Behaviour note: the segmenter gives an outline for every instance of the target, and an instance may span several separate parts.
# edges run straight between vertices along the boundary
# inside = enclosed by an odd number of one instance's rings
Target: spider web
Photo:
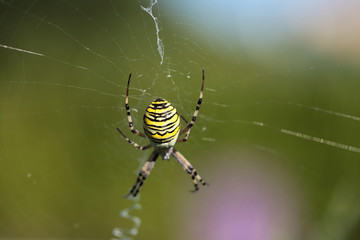
[[[200,217],[189,218],[193,212],[218,208],[210,193],[226,193],[227,185],[218,183],[225,175],[248,176],[243,170],[232,172],[242,164],[255,168],[248,159],[268,159],[259,165],[270,167],[262,175],[277,175],[270,170],[275,168],[285,176],[279,182],[289,180],[291,191],[278,195],[305,195],[298,200],[287,199],[297,206],[288,211],[300,212],[303,207],[306,213],[299,219],[287,215],[283,219],[291,218],[291,231],[283,234],[288,240],[299,236],[316,239],[326,236],[322,230],[343,239],[355,234],[360,215],[358,181],[360,143],[359,139],[360,113],[358,57],[351,44],[341,42],[332,26],[343,23],[342,18],[335,18],[333,12],[345,17],[356,3],[341,3],[334,0],[325,10],[323,1],[315,1],[308,7],[297,1],[290,3],[252,1],[232,2],[220,4],[215,1],[159,1],[30,1],[2,1],[0,8],[0,156],[0,238],[45,238],[186,239],[203,238],[199,231],[205,228]],[[127,125],[124,102],[127,79],[131,71],[130,105],[135,127],[142,131],[142,116],[145,108],[154,98],[163,97],[173,103],[181,115],[190,120],[200,91],[202,67],[206,76],[204,100],[195,126],[192,130],[189,142],[177,147],[195,166],[206,180],[210,178],[211,187],[205,190],[208,203],[203,204],[202,195],[187,195],[191,182],[175,161],[164,162],[159,160],[139,198],[131,201],[123,197],[132,185],[140,168],[150,153],[138,151],[124,141],[115,129],[119,127],[126,133]],[[219,230],[219,236],[213,233],[207,239],[232,238]],[[127,135],[142,146],[148,143],[134,136],[128,131]],[[309,231],[303,222],[314,223],[319,231]],[[316,20],[315,15],[329,25],[313,24]],[[322,36],[313,37],[319,28],[325,29]],[[233,180],[237,183],[251,181],[243,178]],[[355,33],[350,39],[357,43]],[[314,9],[322,9],[320,16]],[[198,231],[191,226],[199,224]],[[213,219],[223,219],[215,214]]]

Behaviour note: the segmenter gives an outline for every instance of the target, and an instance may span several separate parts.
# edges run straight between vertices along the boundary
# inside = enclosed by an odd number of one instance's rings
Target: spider
[[[148,138],[150,145],[142,146],[131,140],[118,128],[115,129],[125,138],[125,140],[139,150],[146,150],[152,147],[155,148],[143,166],[134,185],[127,196],[131,196],[136,197],[140,190],[144,182],[150,173],[155,164],[156,159],[160,156],[164,160],[169,160],[172,155],[183,168],[191,177],[195,188],[194,192],[199,190],[199,182],[204,186],[208,184],[199,176],[197,172],[187,159],[178,151],[174,148],[175,142],[186,142],[189,137],[191,128],[192,128],[195,122],[202,102],[205,77],[204,76],[204,68],[202,71],[202,84],[200,94],[192,119],[190,123],[184,118],[178,114],[174,106],[169,102],[162,98],[155,99],[146,109],[143,119],[143,126],[145,134],[135,129],[131,116],[128,100],[131,72],[129,75],[126,92],[125,105],[129,127],[132,133],[143,138]],[[185,121],[186,125],[183,129],[180,130],[180,117]],[[186,133],[185,137],[178,140],[178,136],[183,134]]]

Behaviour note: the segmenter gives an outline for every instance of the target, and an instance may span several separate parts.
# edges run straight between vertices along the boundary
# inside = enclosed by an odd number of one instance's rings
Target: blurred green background
[[[245,240],[270,239],[360,239],[360,233],[360,69],[360,32],[357,25],[359,4],[355,1],[255,1],[160,1],[151,8],[160,26],[159,35],[164,47],[163,64],[159,55],[154,20],[141,6],[150,6],[148,1],[14,1],[0,2],[0,238],[104,239],[117,238],[118,229],[132,239],[241,239]],[[176,146],[210,185],[195,194],[189,193],[193,186],[189,177],[173,159],[166,161],[159,160],[145,184],[138,199],[128,200],[123,197],[135,181],[137,173],[151,151],[140,152],[124,141],[114,128],[119,127],[139,144],[146,145],[147,141],[134,136],[128,131],[124,104],[127,75],[133,73],[130,94],[130,105],[135,126],[142,131],[142,115],[147,105],[158,96],[169,100],[185,118],[191,119],[199,95],[202,68],[205,68],[206,79],[203,104],[189,141]],[[128,212],[142,222],[135,235],[126,232],[135,224],[121,215],[134,205],[140,208]]]

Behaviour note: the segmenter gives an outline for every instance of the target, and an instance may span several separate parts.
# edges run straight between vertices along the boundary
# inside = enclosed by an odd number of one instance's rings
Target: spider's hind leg
[[[133,122],[131,115],[129,103],[129,89],[130,85],[131,73],[129,75],[127,86],[125,102],[125,107],[127,115],[129,127],[131,132],[139,136],[144,138],[146,137],[144,133],[142,133],[134,127]]]
[[[202,102],[204,85],[205,79],[204,68],[202,71],[202,84],[200,92],[200,94],[195,110],[192,118],[190,123],[187,123],[187,125],[180,131],[179,135],[181,135],[186,132],[186,134],[184,138],[182,139],[178,139],[178,142],[184,142],[188,140],[190,133],[191,128],[193,127],[197,118],[200,108]],[[183,116],[182,119],[186,122],[188,122],[187,121]]]
[[[199,183],[205,186],[205,185],[209,185],[197,174],[197,172],[193,166],[190,163],[180,152],[175,149],[173,149],[172,156],[181,164],[183,168],[191,177],[195,187],[194,192],[198,191],[199,189]]]
[[[145,146],[141,146],[127,137],[119,128],[116,128],[119,133],[123,136],[125,140],[136,148],[140,150],[146,150],[150,148],[151,146],[151,144],[149,144]]]

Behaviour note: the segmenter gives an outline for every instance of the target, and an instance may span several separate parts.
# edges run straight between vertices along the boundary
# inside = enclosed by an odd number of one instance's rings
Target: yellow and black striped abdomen
[[[148,106],[145,112],[143,120],[144,120],[143,124],[145,133],[154,147],[166,148],[174,146],[179,134],[180,124],[180,118],[174,106],[163,98],[157,98]]]

